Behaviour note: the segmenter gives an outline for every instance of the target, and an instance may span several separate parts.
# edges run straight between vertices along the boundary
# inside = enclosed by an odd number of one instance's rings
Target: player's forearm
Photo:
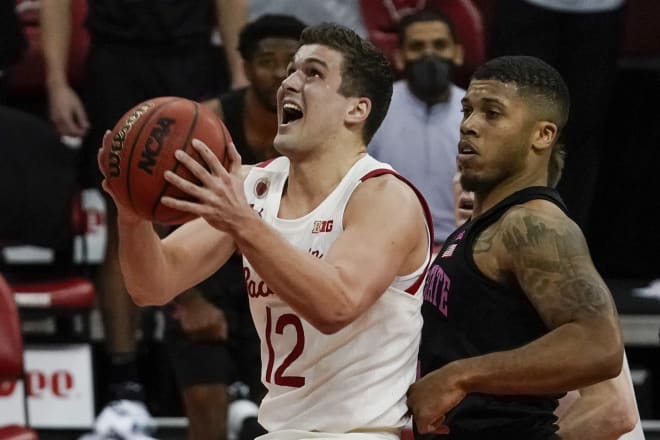
[[[616,440],[622,435],[634,428],[636,421],[632,416],[633,412],[624,407],[619,400],[615,399],[603,401],[583,396],[576,401],[558,421],[559,429],[558,434],[562,440]]]
[[[326,333],[336,332],[352,321],[360,313],[361,305],[355,303],[341,278],[340,272],[336,267],[305,251],[295,248],[258,218],[244,223],[234,236],[241,252],[264,280],[270,289],[278,295],[303,317],[320,331]]]
[[[69,46],[70,46],[72,14],[71,9],[71,0],[42,0],[41,5],[40,22],[42,42],[46,71],[46,84],[49,89],[67,84],[67,65]]]
[[[542,337],[520,348],[456,361],[454,367],[461,376],[462,388],[468,393],[473,392],[497,395],[533,395],[556,394],[584,387],[617,376],[621,370],[623,350],[620,333],[614,321],[604,317],[595,318],[583,323],[569,323],[559,327]]]
[[[151,223],[147,221],[137,220],[125,221],[120,217],[118,221],[119,243],[119,259],[125,284],[128,291],[135,303],[139,305],[158,305],[166,303],[170,297],[175,297],[174,293],[167,293],[171,285],[166,276],[171,273],[168,269],[168,262],[163,252],[160,239],[155,232]]]

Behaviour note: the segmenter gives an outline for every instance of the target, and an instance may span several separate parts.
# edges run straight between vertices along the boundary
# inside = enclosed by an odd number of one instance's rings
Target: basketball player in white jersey
[[[249,170],[247,175],[234,148],[229,148],[229,173],[202,142],[193,141],[210,171],[179,150],[177,159],[199,179],[199,185],[166,172],[167,180],[195,198],[197,202],[163,197],[164,205],[200,215],[161,241],[152,231],[152,225],[119,206],[120,256],[125,281],[134,300],[141,305],[163,304],[216,271],[237,248],[244,255],[244,268],[253,319],[261,338],[262,380],[269,390],[260,407],[259,422],[270,432],[259,439],[295,440],[310,439],[396,439],[407,421],[406,390],[414,380],[421,325],[421,288],[430,257],[432,234],[428,213],[422,198],[389,167],[366,154],[366,146],[387,111],[392,89],[391,70],[381,53],[344,26],[325,24],[306,29],[278,94],[278,132],[273,145],[284,156]]]

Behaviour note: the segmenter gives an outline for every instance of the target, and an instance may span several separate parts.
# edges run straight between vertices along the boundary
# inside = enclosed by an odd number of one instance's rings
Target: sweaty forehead
[[[504,105],[508,105],[521,100],[518,88],[515,83],[506,83],[495,80],[472,80],[469,85],[464,100],[474,104],[482,102],[498,102]]]
[[[299,47],[294,57],[293,62],[296,64],[300,64],[308,62],[319,62],[326,65],[330,68],[341,65],[342,57],[340,52],[328,46],[317,44],[306,44]]]

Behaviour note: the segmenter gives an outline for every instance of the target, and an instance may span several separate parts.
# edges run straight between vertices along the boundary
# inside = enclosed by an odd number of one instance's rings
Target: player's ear
[[[368,116],[371,110],[371,102],[369,98],[365,97],[360,97],[358,98],[352,98],[350,101],[350,107],[349,107],[345,118],[347,122],[352,123],[359,123],[364,121]]]
[[[552,147],[554,144],[559,132],[558,127],[554,122],[548,121],[539,121],[536,125],[533,135],[532,144],[535,149],[542,150]]]

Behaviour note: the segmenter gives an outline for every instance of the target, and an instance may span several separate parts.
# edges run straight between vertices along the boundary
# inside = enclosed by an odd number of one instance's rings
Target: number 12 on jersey
[[[271,307],[266,307],[266,325],[265,334],[268,351],[268,358],[265,381],[271,383],[282,386],[295,387],[301,387],[305,385],[305,378],[300,376],[288,376],[284,374],[286,370],[303,352],[305,341],[304,329],[300,318],[296,315],[289,313],[281,315],[277,320],[273,330],[273,319]],[[285,328],[291,325],[296,335],[296,341],[293,348],[277,368],[273,377],[273,371],[275,359],[275,353],[272,340],[280,335],[283,336]]]

